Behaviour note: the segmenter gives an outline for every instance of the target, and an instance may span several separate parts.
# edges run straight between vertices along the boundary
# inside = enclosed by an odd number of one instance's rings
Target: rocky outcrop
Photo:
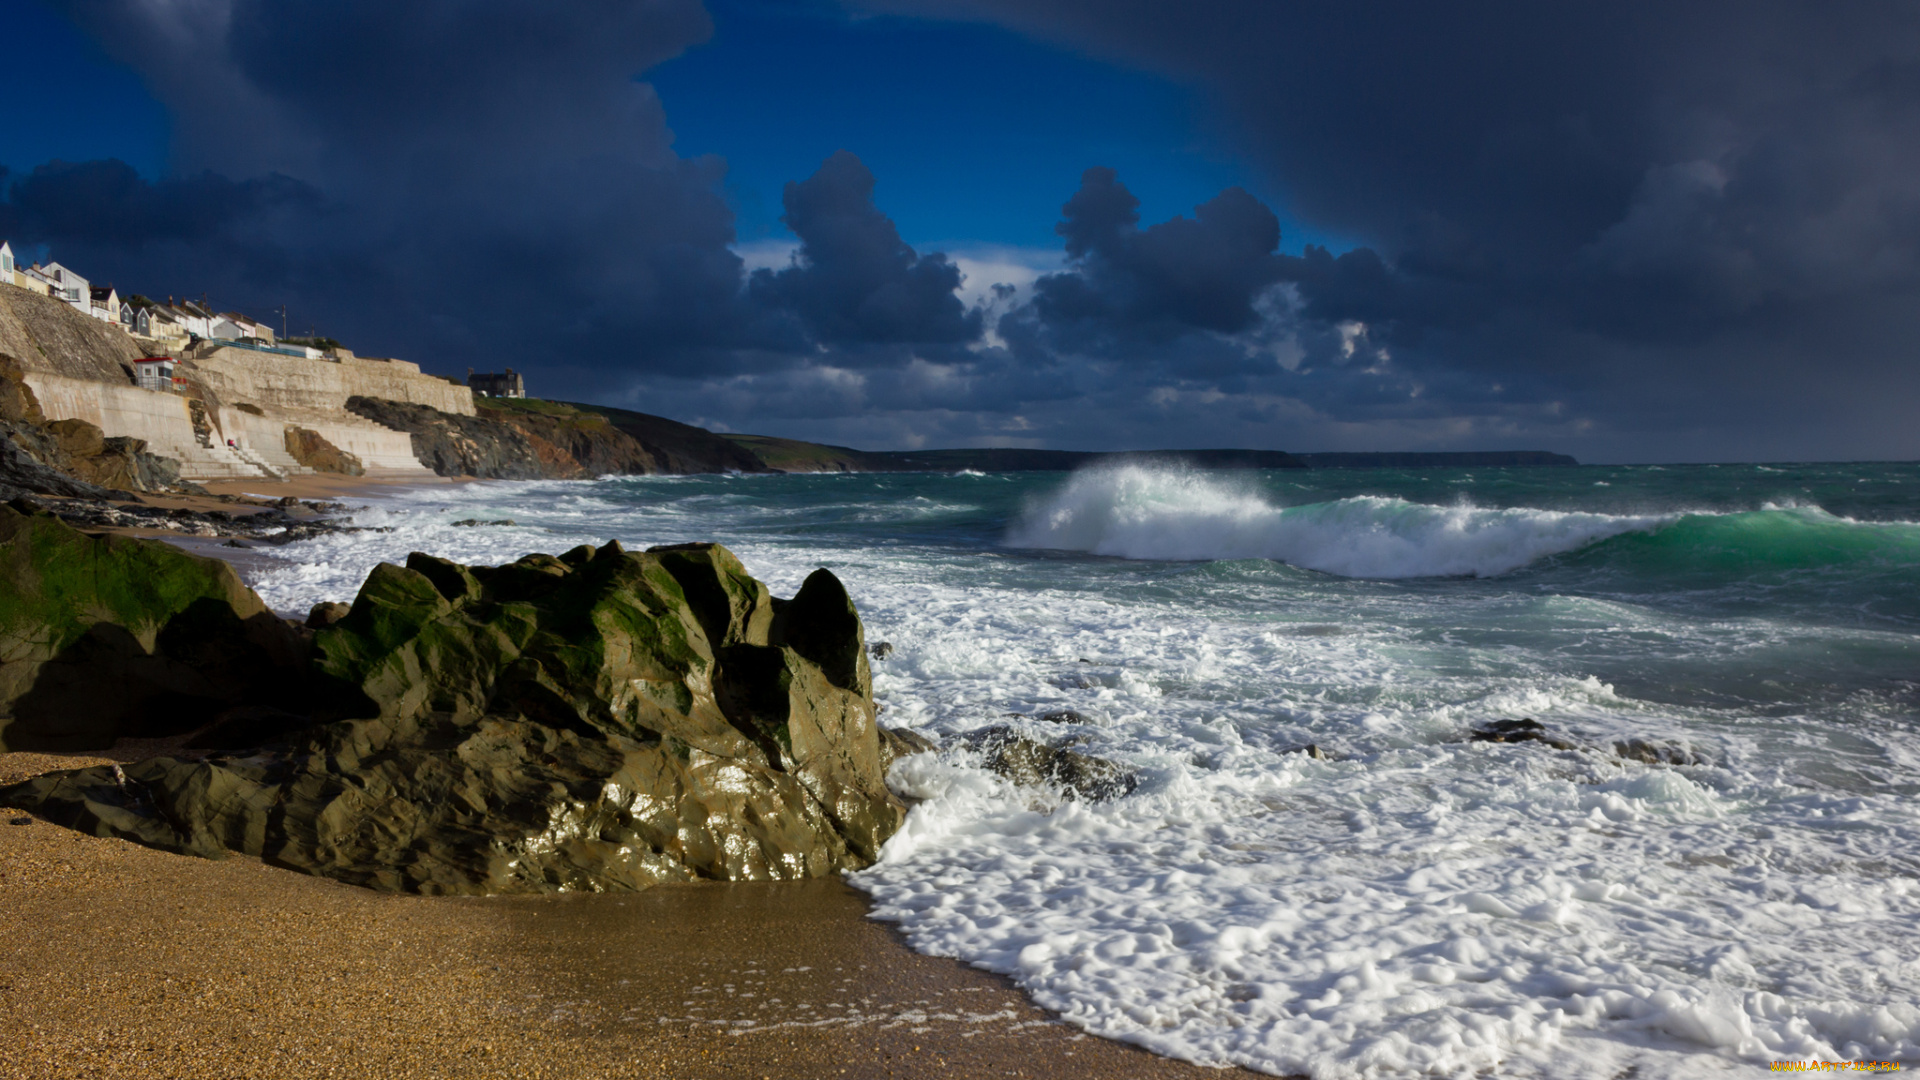
[[[365,467],[358,457],[337,447],[318,432],[290,424],[285,431],[285,447],[288,454],[298,463],[319,472],[353,476],[365,475]]]
[[[589,478],[606,475],[645,475],[663,471],[655,454],[633,438],[615,427],[605,416],[562,403],[525,399],[482,399],[477,402],[480,415],[521,430],[552,465],[556,478]]]
[[[352,413],[411,436],[413,453],[420,463],[439,475],[493,479],[538,479],[553,476],[551,467],[543,462],[533,443],[517,428],[484,418],[448,413],[423,405],[356,396],[347,399],[346,408]]]
[[[119,738],[175,735],[194,730],[218,712],[244,702],[296,701],[303,694],[304,648],[297,633],[269,612],[226,563],[194,556],[168,545],[117,536],[94,537],[77,531],[47,513],[26,513],[0,506],[0,750],[76,751],[105,748]]]
[[[719,545],[685,545],[632,554],[612,543],[493,567],[469,567],[424,555],[376,568],[347,613],[315,613],[314,668],[334,703],[357,717],[302,729],[299,717],[231,714],[214,739],[275,736],[265,747],[198,761],[160,757],[123,768],[52,774],[0,791],[0,801],[85,831],[208,856],[239,850],[276,864],[380,889],[441,893],[633,889],[664,881],[800,878],[868,865],[905,811],[886,789],[860,621],[839,580],[818,570],[788,602],[776,599]]]
[[[657,417],[619,410],[530,399],[490,399],[480,401],[476,417],[457,416],[414,404],[355,397],[346,406],[358,415],[411,435],[416,456],[439,475],[505,479],[577,479],[608,475],[768,471],[757,457],[732,442],[698,428]]]
[[[160,492],[199,489],[181,483],[177,461],[147,453],[144,441],[128,437],[107,437],[97,425],[79,419],[47,420],[31,387],[26,383],[21,366],[13,356],[0,353],[0,440],[0,495],[10,499],[26,493],[89,498],[128,497],[127,492]]]

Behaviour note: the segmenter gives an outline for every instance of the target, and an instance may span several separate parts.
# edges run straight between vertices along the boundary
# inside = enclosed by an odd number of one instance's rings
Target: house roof
[[[111,285],[106,286],[90,286],[90,292],[93,298],[103,300],[108,298],[114,295],[116,289]]]

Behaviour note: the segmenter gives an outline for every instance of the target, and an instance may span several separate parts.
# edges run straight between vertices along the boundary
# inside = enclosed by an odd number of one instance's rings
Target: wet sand
[[[129,1077],[585,1077],[741,1078],[1026,1077],[1199,1078],[1223,1075],[1082,1034],[1028,1003],[1008,981],[950,960],[913,954],[890,927],[865,919],[866,900],[841,881],[663,887],[636,894],[555,897],[433,898],[382,894],[270,867],[242,856],[211,862],[84,835],[0,809],[0,1075],[12,1078]],[[122,744],[107,758],[0,753],[0,785],[51,769],[136,759],[166,750],[163,744]]]

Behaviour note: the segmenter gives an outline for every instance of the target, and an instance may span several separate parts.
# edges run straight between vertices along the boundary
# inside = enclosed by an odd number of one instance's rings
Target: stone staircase
[[[292,476],[309,475],[317,471],[301,464],[282,448],[267,446],[248,446],[236,448],[237,455],[266,475],[277,480],[284,480]]]

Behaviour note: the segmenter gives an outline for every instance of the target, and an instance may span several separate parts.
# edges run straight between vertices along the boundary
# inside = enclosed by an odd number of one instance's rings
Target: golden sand
[[[846,1077],[1216,1077],[1223,1075],[1082,1034],[1033,1006],[1005,980],[956,962],[912,953],[890,927],[865,918],[866,900],[841,881],[663,887],[636,894],[532,898],[432,898],[375,893],[233,857],[216,863],[82,835],[10,810],[0,815],[0,1076],[19,1078],[116,1077]],[[0,783],[110,758],[0,753]],[[110,759],[131,760],[161,747],[121,744]]]

